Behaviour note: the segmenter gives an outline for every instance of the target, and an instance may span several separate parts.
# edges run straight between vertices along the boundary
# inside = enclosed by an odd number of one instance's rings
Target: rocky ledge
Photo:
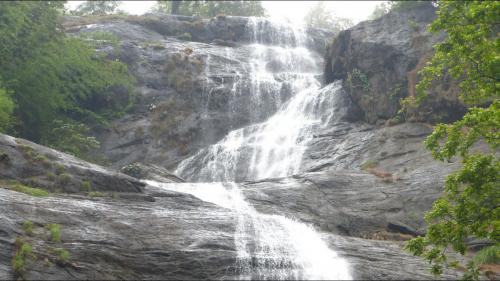
[[[188,194],[165,190],[146,185],[136,179],[23,140],[1,135],[2,177],[11,180],[0,184],[0,272],[0,279],[14,279],[20,277],[32,279],[234,279],[237,275],[235,264],[237,256],[234,237],[238,216],[233,211],[198,199]],[[397,242],[387,242],[343,236],[357,231],[387,228],[394,236],[413,235],[419,228],[406,219],[413,209],[429,203],[425,196],[411,196],[420,191],[404,184],[386,184],[365,172],[337,172],[308,173],[290,178],[247,183],[241,186],[249,201],[260,212],[286,215],[310,224],[320,231],[330,246],[349,262],[354,279],[378,278],[391,279],[430,279],[426,262],[405,253]],[[91,177],[93,190],[101,190],[100,194],[75,191],[73,183],[69,189],[54,190],[42,184],[45,180],[43,174],[47,174],[58,164],[65,167],[65,173],[75,182],[84,176]],[[21,181],[25,185],[38,184],[39,188],[51,192],[39,195],[11,187],[12,181]],[[13,259],[23,245],[30,245],[30,254],[25,256],[22,269],[13,269]],[[453,272],[447,272],[442,278],[457,278]],[[30,151],[33,161],[26,158],[25,151]],[[151,176],[155,170],[142,168]],[[34,177],[33,181],[23,181],[27,177]],[[142,196],[129,196],[141,192]]]

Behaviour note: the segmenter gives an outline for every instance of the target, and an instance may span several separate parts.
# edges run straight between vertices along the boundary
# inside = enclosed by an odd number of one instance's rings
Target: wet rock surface
[[[5,180],[13,180],[31,186],[39,187],[52,192],[79,193],[92,191],[113,192],[127,192],[138,193],[142,192],[144,184],[138,180],[129,176],[117,172],[111,169],[92,164],[72,156],[22,139],[17,139],[0,133],[0,179]]]
[[[248,59],[252,39],[247,31],[248,19],[236,17],[222,17],[207,21],[189,17],[170,17],[162,15],[151,15],[146,17],[130,17],[83,23],[81,18],[68,18],[66,28],[73,32],[108,31],[120,37],[120,53],[108,47],[101,50],[126,62],[139,81],[139,104],[109,129],[98,131],[103,151],[116,168],[135,162],[154,163],[137,165],[132,177],[23,140],[0,134],[0,279],[16,279],[21,273],[13,271],[11,262],[16,250],[16,237],[32,245],[36,257],[28,258],[23,276],[29,279],[234,279],[239,276],[235,240],[238,216],[234,211],[201,200],[191,195],[148,185],[139,179],[152,179],[181,186],[185,183],[167,170],[202,147],[215,142],[231,130],[264,120],[290,98],[289,87],[295,76],[282,74],[287,65],[271,60],[265,67],[273,74],[270,83],[283,89],[277,97],[263,90],[258,103],[248,93],[256,90],[249,76],[251,65]],[[436,163],[421,144],[432,128],[422,123],[407,123],[394,126],[359,122],[392,117],[396,106],[381,95],[375,111],[369,111],[355,98],[360,92],[339,92],[342,96],[333,109],[336,115],[326,127],[316,131],[303,155],[299,172],[292,176],[240,182],[239,186],[251,206],[261,213],[281,215],[313,226],[336,252],[348,260],[353,279],[431,279],[427,262],[403,252],[401,242],[424,232],[423,215],[441,193],[444,176],[458,167],[456,163]],[[395,79],[381,85],[371,75],[369,81],[382,94],[391,83],[401,82],[435,37],[425,37],[421,50],[410,44],[412,38],[402,16],[389,15],[379,20],[363,23],[342,34],[330,50],[334,75],[326,70],[327,79],[346,79],[344,74],[355,69],[379,69],[383,59],[371,50],[382,50],[396,60],[383,62],[396,68],[384,74]],[[51,191],[47,197],[34,197],[8,189],[4,181],[12,180]],[[259,34],[261,42],[277,45],[262,54],[272,58],[281,52],[280,40],[271,33]],[[321,52],[321,42],[329,34],[311,30],[311,49]],[[52,241],[52,234],[45,228],[50,224],[60,224],[61,241]],[[424,12],[413,19],[420,30],[433,17]],[[84,181],[90,181],[93,190],[105,193],[93,198],[82,189]],[[318,52],[310,65],[303,61],[304,72],[309,73],[321,59]],[[58,256],[58,248],[69,252],[70,259],[62,262]],[[446,271],[441,279],[457,279],[457,272]],[[27,221],[33,222],[33,233],[28,233],[22,225]],[[242,95],[233,96],[235,84]],[[349,70],[337,71],[339,64]],[[358,51],[370,55],[364,58]],[[356,63],[348,60],[357,57]]]
[[[431,34],[427,31],[427,27],[436,17],[435,13],[436,9],[429,1],[415,7],[393,11],[385,16],[375,20],[363,22],[340,33],[328,48],[325,60],[324,77],[326,84],[341,79],[344,87],[361,113],[357,119],[374,124],[379,120],[385,120],[395,117],[400,107],[400,99],[410,96],[415,96],[415,85],[417,81],[417,73],[432,56],[434,44],[444,39],[444,33]],[[430,98],[415,112],[410,112],[408,119],[431,122],[448,122],[461,117],[465,112],[465,107],[458,99],[457,86],[450,82],[449,76],[436,84],[431,92]]]
[[[118,198],[88,198],[80,196],[57,195],[44,198],[37,198],[0,188],[0,220],[2,227],[0,234],[0,279],[12,279],[15,275],[10,264],[14,251],[14,242],[17,237],[32,245],[37,259],[28,259],[24,276],[30,279],[226,279],[234,279],[237,275],[234,239],[236,216],[231,211],[182,193],[172,192],[161,192],[156,195],[154,203]],[[400,245],[388,242],[345,237],[324,233],[324,237],[331,247],[348,260],[354,279],[430,279],[426,263],[403,252]],[[43,226],[58,223],[61,229],[61,242],[53,242]],[[58,264],[54,248],[69,251],[70,257],[66,264]],[[22,228],[23,222],[28,220],[34,222],[34,235],[27,235]],[[442,278],[457,278],[452,273],[448,272]],[[263,204],[255,199],[255,207]],[[296,217],[291,212],[288,217]]]
[[[288,26],[272,23],[264,19],[239,17],[222,17],[206,20],[190,17],[161,14],[150,14],[143,16],[106,17],[93,19],[67,16],[64,25],[68,33],[90,34],[104,32],[116,36],[119,42],[117,47],[102,41],[101,51],[126,63],[137,82],[138,101],[130,113],[115,122],[107,129],[94,129],[103,149],[99,152],[105,154],[115,168],[135,162],[153,163],[172,168],[181,160],[199,149],[219,140],[230,131],[252,123],[263,121],[274,113],[280,105],[288,100],[295,76],[312,71],[321,76],[319,71],[326,41],[334,34],[323,30],[311,29],[304,38]],[[312,61],[303,59],[303,53],[287,53],[287,48],[300,44],[315,53]],[[254,73],[261,68],[267,69],[267,77],[255,77]],[[301,65],[298,73],[289,72],[291,68],[286,62]],[[266,65],[257,65],[253,59],[256,55],[265,59]]]

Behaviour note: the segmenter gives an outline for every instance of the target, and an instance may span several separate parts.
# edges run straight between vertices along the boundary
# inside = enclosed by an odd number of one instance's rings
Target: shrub
[[[58,224],[49,224],[45,227],[49,230],[50,234],[50,240],[53,242],[61,242],[61,238],[60,225]]]
[[[69,252],[63,249],[56,249],[57,259],[58,262],[62,264],[67,264],[70,258],[70,256]]]
[[[35,161],[40,162],[43,166],[47,168],[51,166],[51,163],[49,159],[43,155],[37,155],[34,159]]]
[[[477,265],[488,264],[499,264],[500,262],[500,245],[496,244],[498,245],[494,245],[486,247],[477,252],[473,259],[475,264]]]
[[[71,175],[70,175],[67,173],[63,173],[59,175],[58,178],[60,184],[66,184],[70,183],[71,179]]]
[[[91,192],[92,187],[90,181],[82,181],[81,187],[84,191]]]
[[[56,174],[60,175],[61,174],[65,172],[65,168],[64,165],[60,164],[61,163],[56,163],[55,166]]]
[[[56,179],[56,175],[54,173],[50,172],[48,173],[47,174],[47,178],[52,181],[54,181]]]
[[[27,258],[35,258],[32,246],[28,243],[24,242],[21,238],[17,237],[15,242],[15,246],[16,250],[12,261],[12,265],[14,272],[18,275],[22,275],[22,274],[25,270],[26,262]]]
[[[26,221],[24,222],[22,227],[25,233],[30,236],[33,235],[34,231],[33,233],[33,222],[30,221]]]
[[[120,171],[123,173],[136,178],[141,178],[142,174],[142,171],[138,163],[131,163],[121,168]]]

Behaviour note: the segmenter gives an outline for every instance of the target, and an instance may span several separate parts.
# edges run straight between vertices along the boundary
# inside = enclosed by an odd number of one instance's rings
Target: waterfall
[[[265,121],[230,131],[222,140],[202,150],[179,164],[176,173],[196,183],[177,183],[173,184],[147,181],[147,184],[174,191],[191,194],[206,202],[210,202],[231,210],[234,214],[236,226],[234,240],[237,253],[237,275],[244,279],[351,279],[347,262],[331,250],[314,228],[298,221],[279,215],[260,214],[245,199],[237,181],[287,176],[299,172],[302,157],[315,131],[328,125],[335,116],[337,99],[341,96],[341,84],[335,83],[321,89],[317,77],[321,70],[316,54],[304,47],[308,40],[304,32],[298,29],[256,18],[250,18],[247,29],[254,42],[244,47],[249,56],[246,72],[249,77],[251,101],[249,114],[258,116],[267,103],[274,102],[277,111]],[[235,100],[242,99],[243,78],[232,85],[231,95]],[[226,58],[232,58],[232,48],[225,48]],[[284,89],[291,96],[287,99],[282,99]],[[205,98],[210,99],[210,91]],[[208,64],[207,71],[212,73]],[[236,73],[239,78],[244,74]],[[223,69],[227,74],[230,69]]]
[[[299,172],[302,156],[314,131],[330,122],[340,90],[340,84],[321,89],[317,76],[321,71],[320,64],[314,53],[305,47],[308,40],[304,33],[298,29],[252,17],[247,27],[247,32],[253,34],[253,43],[246,46],[250,54],[248,72],[251,83],[251,102],[246,106],[251,108],[250,115],[257,115],[272,102],[277,109],[275,114],[269,117],[266,121],[231,131],[223,139],[185,160],[178,165],[176,173],[189,180],[198,182],[254,180],[273,177],[282,177]],[[291,96],[285,103],[281,98],[286,83],[286,90]],[[235,100],[241,87],[233,86]]]
[[[241,279],[280,280],[298,279],[327,280],[347,280],[351,279],[347,262],[330,249],[322,239],[320,234],[311,227],[305,224],[283,216],[262,214],[258,212],[249,204],[245,200],[237,183],[161,183],[153,181],[146,181],[147,184],[173,191],[188,193],[204,201],[232,210],[236,219],[236,230],[234,234],[234,238],[237,255],[237,273]]]

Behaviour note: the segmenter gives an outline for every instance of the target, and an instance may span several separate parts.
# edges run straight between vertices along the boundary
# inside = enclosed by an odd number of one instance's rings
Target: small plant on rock
[[[32,236],[34,234],[33,230],[33,226],[34,226],[33,222],[30,221],[26,221],[24,222],[22,227],[24,231],[27,235]]]
[[[60,264],[64,265],[68,263],[70,258],[70,255],[68,251],[58,248],[60,249],[56,249],[57,258],[57,262]]]
[[[53,242],[61,242],[61,238],[60,225],[58,224],[49,224],[45,227],[49,230],[50,234],[50,240]]]

